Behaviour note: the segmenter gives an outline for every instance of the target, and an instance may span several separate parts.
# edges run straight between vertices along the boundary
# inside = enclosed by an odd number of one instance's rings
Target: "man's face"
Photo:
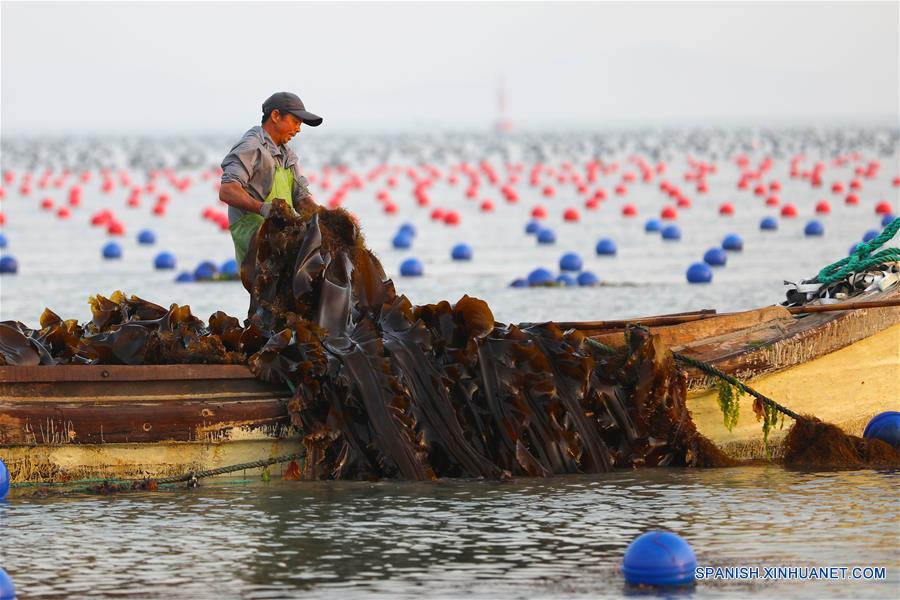
[[[290,113],[277,111],[273,111],[272,116],[272,120],[275,126],[276,132],[276,143],[280,144],[284,144],[291,140],[300,130],[302,122],[294,115]]]

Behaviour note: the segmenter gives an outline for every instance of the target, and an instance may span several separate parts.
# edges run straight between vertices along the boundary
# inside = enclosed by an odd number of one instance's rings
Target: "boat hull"
[[[291,394],[287,388],[258,381],[247,367],[238,365],[150,365],[122,366],[0,367],[0,456],[9,468],[14,482],[54,482],[96,478],[157,478],[219,468],[300,452],[300,433],[291,426],[287,406]],[[676,351],[698,359],[732,375],[793,410],[836,424],[858,436],[873,415],[886,410],[900,410],[900,307],[888,307],[794,316],[780,306],[726,315],[687,315],[688,322],[676,323],[680,317],[650,318],[672,324],[650,327],[663,343]],[[752,398],[743,397],[738,425],[730,431],[725,428],[715,389],[718,381],[694,369],[688,369],[688,405],[699,431],[737,459],[760,459],[779,454],[779,444],[791,422],[771,433],[769,449],[763,442],[761,427],[752,410]],[[620,323],[609,329],[582,329],[586,335],[612,346],[624,346],[624,325]],[[872,298],[897,298],[900,292],[896,289]]]
[[[0,455],[10,470],[13,482],[54,482],[96,478],[156,478],[218,468],[295,453],[300,449],[300,434],[291,426],[286,406],[291,395],[287,388],[258,381],[247,367],[230,365],[165,365],[157,366],[104,366],[0,367]]]

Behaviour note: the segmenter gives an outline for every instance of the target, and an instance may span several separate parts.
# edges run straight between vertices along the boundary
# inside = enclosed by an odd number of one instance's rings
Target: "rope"
[[[871,267],[889,262],[900,261],[900,249],[895,247],[887,248],[874,254],[872,252],[893,238],[900,229],[900,218],[896,218],[885,227],[882,233],[867,243],[861,243],[851,255],[821,269],[814,281],[823,284],[830,284],[844,279],[852,273],[859,272]]]
[[[204,470],[197,472],[189,472],[182,475],[156,479],[155,481],[159,484],[177,483],[178,482],[189,481],[253,468],[264,467],[274,464],[286,462],[305,457],[305,451],[301,451],[293,454],[232,465],[215,469]],[[135,481],[144,481],[142,480],[132,480]]]
[[[275,464],[287,462],[305,457],[305,450],[293,454],[281,456],[195,472],[191,471],[184,474],[156,479],[87,479],[64,482],[19,482],[11,484],[11,488],[43,487],[81,485],[88,484],[125,486],[146,483],[153,480],[159,485],[165,485],[188,481],[193,482],[203,478],[254,468],[265,467]],[[93,491],[92,487],[85,487],[66,490],[66,493],[88,492]]]
[[[671,353],[678,362],[692,366],[709,375],[721,379],[738,388],[742,391],[758,399],[765,404],[783,414],[798,421],[802,418],[799,414],[771,399],[746,385],[737,379],[717,369],[710,364],[676,352]],[[589,344],[603,353],[611,355],[618,353],[616,349],[590,338],[585,338]]]

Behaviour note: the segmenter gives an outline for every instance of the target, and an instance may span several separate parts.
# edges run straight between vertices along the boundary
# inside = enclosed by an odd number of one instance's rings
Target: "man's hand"
[[[302,214],[309,212],[315,212],[318,205],[314,202],[311,195],[308,195],[301,198],[296,202],[294,207],[297,212]]]
[[[272,202],[265,202],[261,204],[259,210],[259,214],[264,218],[268,218],[269,215],[272,209]]]

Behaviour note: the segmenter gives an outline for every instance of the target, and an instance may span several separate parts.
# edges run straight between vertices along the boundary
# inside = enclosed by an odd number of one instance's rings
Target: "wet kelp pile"
[[[607,471],[617,467],[726,464],[729,460],[697,433],[685,405],[686,379],[674,368],[670,354],[643,330],[632,330],[629,351],[613,357],[593,356],[578,331],[563,332],[552,323],[524,328],[496,323],[486,302],[465,296],[454,305],[446,302],[415,307],[394,289],[375,256],[367,250],[348,212],[321,210],[297,217],[281,205],[263,225],[242,266],[242,281],[252,296],[247,325],[269,335],[267,343],[248,362],[263,380],[289,382],[295,391],[289,410],[294,424],[306,433],[306,478],[400,477],[414,480],[448,476],[485,477]]]
[[[304,433],[304,478],[339,479],[542,476],[650,466],[721,466],[733,463],[695,429],[686,405],[686,375],[675,366],[671,352],[644,328],[630,328],[625,350],[609,355],[596,353],[577,330],[563,331],[553,323],[519,326],[496,323],[486,302],[466,296],[457,301],[415,306],[396,292],[376,257],[366,248],[349,212],[316,208],[299,216],[279,201],[252,244],[241,268],[241,279],[251,296],[245,324],[219,311],[204,323],[183,306],[164,307],[119,293],[91,298],[92,320],[83,326],[45,310],[37,331],[16,322],[0,322],[0,362],[17,365],[234,363],[248,365],[261,380],[286,384],[294,392],[288,408],[293,424]]]

